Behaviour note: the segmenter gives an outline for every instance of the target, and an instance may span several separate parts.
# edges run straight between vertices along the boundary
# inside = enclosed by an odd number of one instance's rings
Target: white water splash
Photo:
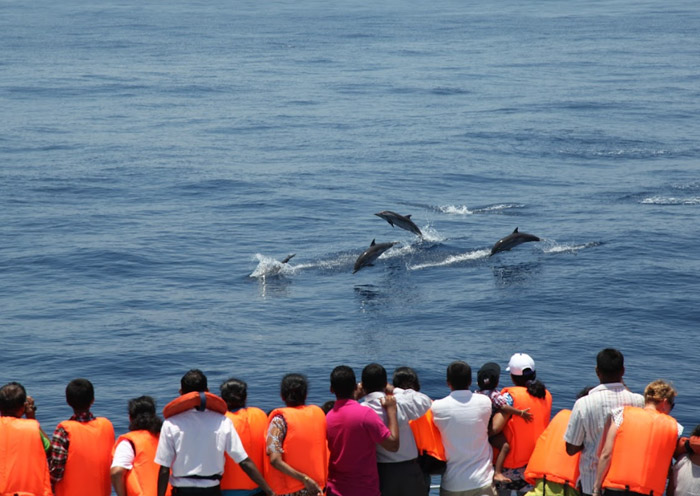
[[[547,254],[569,253],[576,254],[581,250],[597,246],[601,244],[600,242],[590,242],[583,244],[555,244],[547,247],[542,251]]]
[[[265,256],[261,254],[256,254],[256,257],[259,263],[255,270],[248,276],[252,278],[262,278],[280,275],[285,276],[294,274],[300,266],[294,266],[289,263],[283,263],[273,258]]]
[[[474,212],[470,211],[466,205],[459,206],[451,205],[446,206],[442,206],[438,207],[440,211],[446,214],[457,215],[472,215]]]
[[[643,199],[640,203],[644,204],[665,205],[700,205],[700,197],[681,198],[671,197],[654,196]]]
[[[482,249],[458,255],[452,255],[441,261],[429,262],[406,267],[409,270],[419,270],[434,267],[443,267],[467,261],[476,260],[487,257],[491,254],[489,249]]]
[[[499,204],[484,207],[483,208],[475,209],[474,212],[479,213],[504,210],[518,208],[522,208],[526,206],[523,204]]]

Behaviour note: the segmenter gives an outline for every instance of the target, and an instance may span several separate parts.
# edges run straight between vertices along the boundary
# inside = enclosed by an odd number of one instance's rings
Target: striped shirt
[[[642,395],[630,392],[623,383],[601,384],[590,391],[588,395],[578,399],[574,405],[564,438],[567,443],[578,446],[583,446],[580,463],[580,478],[583,494],[591,494],[595,480],[598,462],[597,451],[607,421],[613,409],[625,406],[644,407],[644,399]]]

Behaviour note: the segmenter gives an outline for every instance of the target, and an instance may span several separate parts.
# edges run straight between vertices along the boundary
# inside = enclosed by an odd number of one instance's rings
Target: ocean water
[[[310,378],[310,402],[331,400],[328,377],[334,365],[350,364],[358,374],[369,362],[414,366],[428,395],[446,396],[445,367],[456,358],[477,368],[489,360],[505,365],[514,351],[533,355],[539,377],[552,392],[555,409],[569,408],[581,387],[596,384],[595,356],[602,347],[618,347],[626,356],[626,384],[637,392],[656,377],[672,380],[680,392],[674,413],[687,430],[699,423],[700,367],[693,350],[698,345],[700,208],[700,5],[696,1],[476,2],[449,0],[434,2],[207,1],[7,1],[0,3],[0,335],[0,381],[21,381],[38,403],[38,417],[47,432],[71,413],[64,401],[64,386],[74,377],[88,377],[97,388],[93,413],[110,417],[119,433],[127,430],[126,400],[142,394],[154,395],[161,407],[177,394],[182,373],[197,366],[209,376],[211,390],[232,375],[249,383],[249,403],[267,409],[280,405],[278,385],[283,373],[300,371]],[[371,266],[352,275],[353,262],[372,240],[399,242]],[[490,247],[517,227],[542,238],[489,258]],[[372,215],[384,209],[410,215],[426,235],[423,240]]]

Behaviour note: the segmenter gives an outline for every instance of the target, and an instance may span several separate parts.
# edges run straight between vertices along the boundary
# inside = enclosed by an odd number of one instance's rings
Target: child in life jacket
[[[499,411],[508,414],[520,416],[527,422],[532,422],[532,415],[528,409],[522,410],[513,407],[513,399],[509,393],[501,393],[498,389],[499,379],[501,370],[499,364],[492,362],[488,362],[481,367],[477,374],[477,381],[479,389],[474,392],[488,396],[492,403],[492,415]],[[500,431],[489,438],[489,442],[495,448],[499,450],[494,466],[494,482],[508,483],[512,482],[509,478],[503,475],[503,464],[506,457],[510,450],[510,446],[505,437]]]

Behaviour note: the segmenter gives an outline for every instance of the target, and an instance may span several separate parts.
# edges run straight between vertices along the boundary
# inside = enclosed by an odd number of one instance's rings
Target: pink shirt
[[[334,407],[327,415],[327,436],[330,453],[328,486],[334,496],[380,496],[376,456],[376,445],[392,435],[377,413],[371,409],[361,406],[357,401],[349,399],[336,400]]]

